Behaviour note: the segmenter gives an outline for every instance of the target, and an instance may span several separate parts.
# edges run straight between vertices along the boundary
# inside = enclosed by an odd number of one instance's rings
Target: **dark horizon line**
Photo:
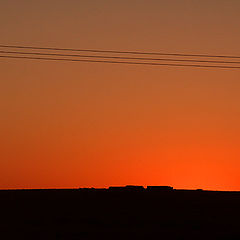
[[[198,188],[194,189],[178,188],[177,189],[169,186],[156,186],[156,185],[144,187],[140,185],[127,185],[125,186],[119,186],[99,187],[84,187],[60,188],[32,188],[0,188],[0,191],[42,191],[61,190],[77,190],[102,191],[112,191],[110,192],[119,191],[125,191],[123,190],[130,191],[135,191],[133,192],[140,191],[155,191],[153,192],[162,191],[190,191],[209,192],[233,192],[240,193],[240,190],[215,190]],[[151,189],[149,188],[154,187]]]

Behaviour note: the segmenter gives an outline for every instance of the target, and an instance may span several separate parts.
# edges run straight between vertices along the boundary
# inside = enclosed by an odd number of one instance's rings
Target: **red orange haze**
[[[0,188],[60,188],[85,187],[105,187],[111,185],[170,185],[176,188],[200,188],[214,190],[240,190],[240,70],[122,65],[95,63],[78,63],[1,59],[0,67]],[[133,1],[124,0],[118,1],[103,0],[83,1],[63,0],[41,1],[0,1],[0,14],[1,44],[43,46],[70,48],[154,51],[236,55],[240,56],[240,1],[229,0],[225,1],[214,0],[210,1],[165,0]]]

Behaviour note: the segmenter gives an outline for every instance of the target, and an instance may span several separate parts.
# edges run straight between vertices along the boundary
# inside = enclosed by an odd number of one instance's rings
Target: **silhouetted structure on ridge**
[[[113,191],[127,191],[131,192],[131,191],[135,192],[140,191],[155,191],[153,192],[160,191],[170,191],[174,190],[174,188],[170,186],[147,186],[147,188],[142,187],[144,186],[138,185],[127,185],[125,186],[111,186],[107,188],[92,188],[94,187],[88,188],[79,188],[79,190],[94,191],[108,191],[106,190]]]
[[[147,190],[150,191],[170,191],[174,190],[173,187],[169,186],[147,186]]]
[[[154,192],[158,191],[162,192],[160,191],[170,191],[174,190],[174,188],[170,186],[147,186],[147,188],[145,188],[142,186],[131,185],[127,185],[125,186],[110,186],[108,189],[111,191],[143,191],[145,190],[150,191],[154,191]]]
[[[110,186],[109,189],[111,191],[142,191],[146,189],[142,186],[128,185],[124,186]]]

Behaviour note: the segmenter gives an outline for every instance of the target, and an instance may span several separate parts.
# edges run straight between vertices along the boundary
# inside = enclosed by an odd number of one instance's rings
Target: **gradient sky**
[[[136,184],[141,185],[171,185],[176,188],[198,188],[224,190],[240,190],[240,70],[204,69],[81,63],[31,61],[24,60],[0,59],[0,188],[104,187],[111,185]],[[155,51],[240,55],[240,0],[234,0],[120,0],[78,0],[0,0],[0,44],[10,44],[72,48]]]

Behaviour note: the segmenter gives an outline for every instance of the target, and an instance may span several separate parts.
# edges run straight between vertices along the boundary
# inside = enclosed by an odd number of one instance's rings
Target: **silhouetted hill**
[[[43,240],[50,239],[141,239],[234,239],[240,239],[240,192],[218,192],[195,190],[174,190],[168,187],[151,187],[146,189],[139,187],[130,186],[126,188],[92,189],[44,190],[6,190],[0,191],[0,203],[1,209],[0,220],[0,229],[1,239],[39,239]]]

